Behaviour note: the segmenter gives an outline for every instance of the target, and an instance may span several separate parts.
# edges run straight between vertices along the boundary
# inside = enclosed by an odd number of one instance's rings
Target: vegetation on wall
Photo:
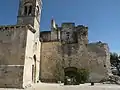
[[[77,78],[78,82],[79,83],[86,83],[88,81],[89,75],[89,70],[85,69],[79,69],[77,70],[78,76]]]
[[[120,77],[120,55],[118,55],[118,54],[114,52],[115,53],[110,53],[110,60],[111,66],[117,69],[117,73],[116,71],[117,75],[119,75]]]

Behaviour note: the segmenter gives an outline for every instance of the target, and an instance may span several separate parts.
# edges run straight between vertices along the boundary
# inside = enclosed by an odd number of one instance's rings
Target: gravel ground
[[[62,85],[58,84],[50,84],[41,83],[37,84],[32,87],[25,89],[24,90],[120,90],[120,86],[119,85],[107,84],[100,84],[98,83],[93,86],[90,85],[90,83],[86,84],[84,84],[73,86],[65,86],[61,84]],[[1,88],[0,90],[22,90],[24,89],[9,89]]]

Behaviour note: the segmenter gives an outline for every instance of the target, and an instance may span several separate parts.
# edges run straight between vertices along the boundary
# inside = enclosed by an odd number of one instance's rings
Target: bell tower
[[[18,0],[20,1],[19,6],[18,15],[17,19],[17,23],[18,25],[22,25],[31,24],[36,31],[35,37],[39,37],[39,34],[40,30],[39,32],[40,25],[40,21],[42,6],[42,0]]]

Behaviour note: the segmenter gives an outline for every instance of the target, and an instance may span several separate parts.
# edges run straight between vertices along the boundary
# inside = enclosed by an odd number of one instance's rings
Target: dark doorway
[[[77,68],[73,67],[69,67],[64,69],[65,73],[65,78],[64,82],[65,80],[65,85],[78,85],[77,81],[78,83],[78,77]]]

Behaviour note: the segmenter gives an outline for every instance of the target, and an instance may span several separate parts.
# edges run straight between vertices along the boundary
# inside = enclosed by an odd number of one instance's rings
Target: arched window
[[[27,6],[25,6],[24,9],[24,15],[27,15]]]
[[[27,3],[24,4],[24,15],[32,15],[32,3],[27,2]]]
[[[29,9],[28,15],[31,15],[32,13],[32,4],[31,6],[30,4]]]

